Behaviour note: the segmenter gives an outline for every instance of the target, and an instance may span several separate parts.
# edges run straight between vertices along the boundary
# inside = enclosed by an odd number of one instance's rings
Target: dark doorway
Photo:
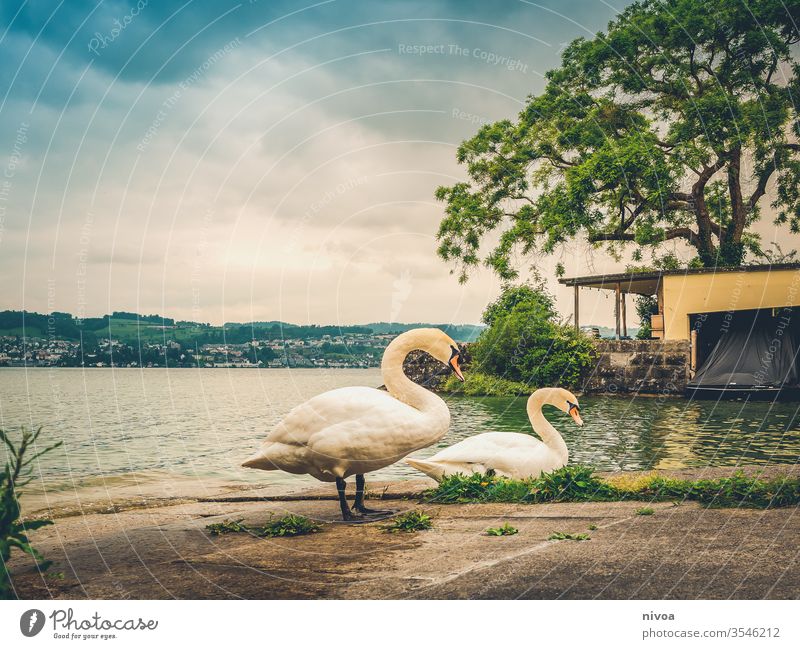
[[[800,308],[785,308],[735,311],[701,314],[693,314],[690,318],[691,328],[697,331],[697,369],[695,377],[689,384],[694,388],[733,388],[737,389],[760,388],[780,389],[785,386],[798,386],[797,355],[800,348]]]

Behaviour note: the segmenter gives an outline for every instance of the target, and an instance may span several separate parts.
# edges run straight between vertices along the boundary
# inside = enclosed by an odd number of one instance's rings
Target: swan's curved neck
[[[415,349],[425,349],[425,341],[413,335],[413,331],[402,334],[394,339],[387,347],[384,353],[381,366],[382,377],[387,390],[395,398],[423,412],[443,416],[449,421],[449,410],[443,400],[435,394],[410,380],[403,371],[403,363],[408,354]]]
[[[540,394],[535,393],[529,400],[527,406],[527,410],[533,429],[547,446],[566,461],[568,458],[568,449],[561,435],[543,415],[542,408],[547,402],[549,394],[545,392],[538,393]]]

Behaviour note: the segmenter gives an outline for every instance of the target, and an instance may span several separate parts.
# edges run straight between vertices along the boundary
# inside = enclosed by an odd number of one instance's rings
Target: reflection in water
[[[796,463],[800,454],[799,403],[790,403],[689,401],[682,399],[651,397],[598,397],[583,397],[580,401],[585,426],[579,429],[564,415],[554,408],[546,415],[563,436],[570,450],[571,461],[591,464],[602,470],[629,470],[755,464]],[[443,446],[470,435],[489,430],[527,432],[531,430],[525,411],[525,398],[449,398],[453,418],[451,432]]]
[[[255,482],[295,486],[310,478],[242,469],[238,464],[256,448],[268,430],[297,403],[326,390],[347,385],[381,385],[378,370],[209,370],[0,369],[0,427],[45,426],[47,440],[64,439],[64,447],[43,458],[38,468],[49,489],[153,483],[164,493],[172,493],[184,479],[214,479],[228,483]],[[568,417],[555,409],[544,412],[566,439],[572,462],[589,463],[602,470],[664,468],[797,462],[800,446],[798,403],[693,402],[662,398],[583,397],[581,404],[585,426],[579,430]],[[414,454],[423,457],[468,436],[487,431],[532,432],[525,411],[526,398],[482,398],[448,397],[452,418],[451,432],[437,445]],[[373,475],[383,479],[420,477],[419,473],[400,462]]]

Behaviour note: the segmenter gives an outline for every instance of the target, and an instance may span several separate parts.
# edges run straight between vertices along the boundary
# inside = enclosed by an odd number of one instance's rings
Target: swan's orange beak
[[[460,381],[464,382],[464,377],[459,366],[459,356],[458,354],[451,357],[450,364],[454,372]]]
[[[569,413],[573,419],[576,424],[581,427],[583,426],[583,421],[581,417],[579,408],[577,404],[570,404]]]

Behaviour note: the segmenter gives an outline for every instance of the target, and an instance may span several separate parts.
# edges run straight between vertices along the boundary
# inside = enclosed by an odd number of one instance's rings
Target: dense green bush
[[[593,364],[594,346],[591,340],[571,326],[561,323],[552,298],[542,287],[508,286],[498,299],[486,308],[482,319],[489,326],[482,334],[472,350],[475,370],[513,381],[525,383],[531,389],[548,386],[572,387],[578,385],[584,371]]]

